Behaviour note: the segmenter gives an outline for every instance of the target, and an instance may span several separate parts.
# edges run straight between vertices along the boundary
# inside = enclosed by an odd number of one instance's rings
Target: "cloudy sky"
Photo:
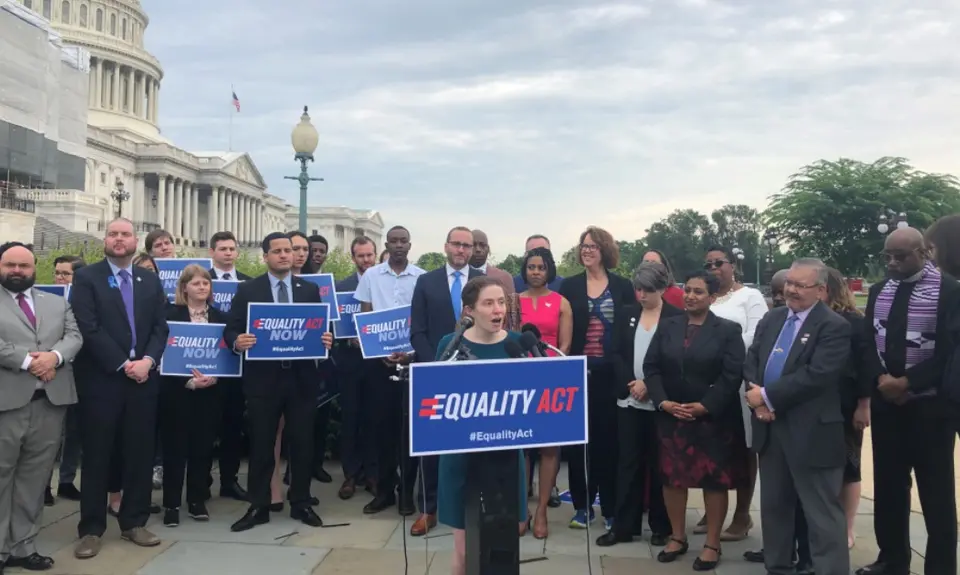
[[[678,207],[709,211],[731,201],[760,207],[799,166],[819,158],[905,156],[922,170],[960,172],[956,151],[960,137],[960,3],[948,0],[637,0],[607,3],[603,0],[202,0],[143,0],[151,19],[146,44],[165,65],[160,116],[165,135],[187,150],[226,149],[232,84],[243,106],[233,123],[233,149],[248,151],[269,183],[270,192],[295,203],[297,186],[282,176],[296,173],[288,136],[306,103],[321,136],[313,173],[327,180],[311,186],[310,204],[378,209],[388,225],[405,224],[412,231],[415,253],[441,249],[446,229],[461,224],[487,230],[496,255],[520,251],[526,235],[544,232],[565,250],[587,224],[605,226],[619,239],[638,239],[649,225]]]

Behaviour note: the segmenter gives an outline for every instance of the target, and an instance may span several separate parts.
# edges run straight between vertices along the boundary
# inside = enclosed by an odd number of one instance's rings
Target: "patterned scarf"
[[[929,261],[922,270],[910,297],[908,308],[906,343],[906,367],[910,368],[933,357],[936,343],[937,317],[941,280],[941,272]],[[889,279],[878,295],[874,309],[874,317],[875,341],[881,363],[886,367],[885,355],[886,345],[886,330],[890,313],[896,292],[902,281]]]

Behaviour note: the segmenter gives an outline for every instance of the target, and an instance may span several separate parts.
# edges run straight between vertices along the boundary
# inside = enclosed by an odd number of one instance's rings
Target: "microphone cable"
[[[586,553],[588,565],[588,575],[593,575],[592,566],[591,539],[592,537],[590,527],[594,501],[590,497],[590,479],[588,451],[588,444],[584,444],[583,451],[583,456],[585,483],[585,493],[587,504],[587,511],[585,524],[586,526]],[[588,414],[588,423],[589,421],[589,412]]]

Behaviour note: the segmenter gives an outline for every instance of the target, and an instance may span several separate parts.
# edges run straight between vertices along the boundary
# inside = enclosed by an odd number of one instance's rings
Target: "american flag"
[[[240,102],[234,90],[232,93],[232,103],[238,113],[240,110]]]

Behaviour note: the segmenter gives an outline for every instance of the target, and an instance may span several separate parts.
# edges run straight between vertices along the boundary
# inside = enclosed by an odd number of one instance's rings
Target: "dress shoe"
[[[274,503],[270,503],[268,510],[271,512],[282,512],[284,508],[284,503],[282,502],[278,502]]]
[[[367,479],[365,482],[365,491],[376,497],[378,493],[377,486],[377,481],[374,479]]]
[[[100,536],[90,535],[86,535],[79,540],[74,550],[74,556],[78,559],[89,559],[97,556],[102,548],[102,542]]]
[[[306,525],[313,527],[322,527],[323,523],[321,519],[311,506],[299,506],[291,508],[290,517],[301,522]]]
[[[909,575],[909,568],[905,567],[898,568],[882,561],[878,561],[861,568],[855,571],[855,575]]]
[[[618,535],[615,531],[611,530],[598,537],[596,541],[596,544],[601,547],[609,547],[617,544],[618,543],[624,543],[631,542],[633,539],[632,535]]]
[[[722,554],[720,549],[706,544],[704,546],[704,550],[714,551],[716,554],[716,559],[712,560],[705,560],[698,556],[694,561],[692,567],[694,571],[702,572],[707,571],[713,571],[719,563]]]
[[[313,478],[322,483],[331,483],[333,480],[332,476],[324,469],[322,465],[318,465],[320,466],[315,466],[313,473]]]
[[[270,512],[264,508],[260,508],[250,507],[243,517],[231,526],[231,532],[240,532],[249,530],[259,525],[265,524],[270,521]]]
[[[391,495],[377,495],[376,497],[363,507],[363,514],[375,514],[392,507],[396,504],[396,498]]]
[[[50,487],[46,487],[44,494],[44,505],[48,507],[55,505],[55,498]]]
[[[166,527],[176,527],[180,525],[180,514],[178,508],[172,508],[166,510],[163,515],[163,525]]]
[[[150,531],[143,527],[135,527],[121,532],[121,538],[131,542],[140,547],[153,547],[158,545],[161,543],[161,539]]]
[[[163,511],[160,505],[153,503],[151,503],[149,510],[150,514],[159,514]]]
[[[650,545],[657,547],[664,547],[669,540],[669,535],[661,533],[652,533],[650,537]]]
[[[745,525],[737,525],[736,520],[723,531],[720,536],[720,541],[725,542],[735,542],[745,540],[749,535],[750,530],[754,527],[754,524],[751,517]]]
[[[751,551],[749,550],[743,553],[743,557],[747,562],[756,563],[765,563],[765,558],[763,549],[757,551]]]
[[[74,501],[80,501],[81,497],[81,491],[75,487],[73,483],[61,483],[58,485],[57,496]]]
[[[671,550],[667,550],[666,548],[660,551],[657,556],[657,561],[661,563],[671,563],[681,556],[687,553],[689,549],[689,542],[685,539],[682,540],[671,537],[670,540],[675,543],[679,544],[678,548]]]
[[[210,516],[205,504],[201,502],[202,503],[188,503],[188,515],[196,521],[203,522],[209,521]]]
[[[411,496],[401,496],[399,500],[398,507],[398,511],[401,516],[410,516],[416,514],[416,508],[412,494]]]
[[[240,501],[248,501],[248,492],[236,481],[235,481],[224,484],[222,482],[219,493],[221,498],[229,498]]]
[[[353,479],[347,478],[343,483],[340,488],[338,492],[338,497],[343,500],[347,500],[351,498],[355,495],[356,489],[356,483]]]
[[[795,566],[795,575],[815,575],[815,571],[813,567],[812,563],[806,562],[804,563],[797,563]]]
[[[409,535],[418,537],[426,535],[429,531],[437,525],[437,519],[435,514],[421,514],[419,518],[412,524]]]
[[[47,570],[53,567],[54,561],[51,557],[43,556],[35,552],[25,557],[19,557],[9,556],[3,567],[12,568],[20,568],[32,571],[42,571]]]

